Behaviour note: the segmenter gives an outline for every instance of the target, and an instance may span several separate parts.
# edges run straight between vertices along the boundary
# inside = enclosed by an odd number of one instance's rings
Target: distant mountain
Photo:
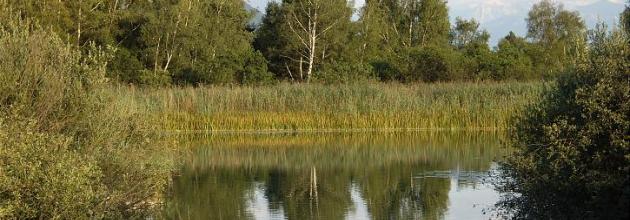
[[[249,25],[256,27],[262,22],[264,15],[261,11],[256,8],[252,6],[247,2],[245,2],[244,5],[245,5],[245,9],[252,14],[252,17],[249,23]]]

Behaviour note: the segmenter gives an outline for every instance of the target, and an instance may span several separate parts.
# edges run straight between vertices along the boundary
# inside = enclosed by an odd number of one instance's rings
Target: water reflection
[[[463,219],[488,219],[482,211],[497,200],[497,195],[491,188],[480,181],[492,167],[492,161],[503,154],[498,135],[490,133],[449,133],[395,132],[384,133],[303,134],[299,135],[222,135],[193,140],[187,143],[192,151],[184,158],[180,174],[175,180],[172,195],[167,204],[166,217],[176,219]]]

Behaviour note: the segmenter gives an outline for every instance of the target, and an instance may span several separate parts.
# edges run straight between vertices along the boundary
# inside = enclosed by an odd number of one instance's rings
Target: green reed
[[[164,130],[192,132],[223,131],[325,130],[350,129],[401,129],[494,130],[503,129],[509,126],[509,119],[526,105],[538,99],[544,87],[542,83],[527,83],[511,82],[509,83],[458,83],[416,84],[410,85],[391,83],[375,83],[342,85],[296,84],[281,83],[276,85],[261,87],[221,86],[171,88],[140,88],[125,86],[114,87],[108,91],[117,96],[122,105],[144,112],[147,120],[154,122]]]

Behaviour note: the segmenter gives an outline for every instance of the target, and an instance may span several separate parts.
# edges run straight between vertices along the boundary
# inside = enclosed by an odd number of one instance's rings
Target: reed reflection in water
[[[494,160],[500,158],[507,151],[501,146],[500,135],[495,133],[431,132],[372,132],[368,133],[343,133],[218,135],[187,140],[185,145],[191,150],[182,160],[182,165],[179,175],[175,178],[173,191],[167,205],[166,217],[176,219],[463,219],[486,219],[492,216],[482,214],[484,210],[490,208],[499,197],[492,187],[481,181],[495,165]]]

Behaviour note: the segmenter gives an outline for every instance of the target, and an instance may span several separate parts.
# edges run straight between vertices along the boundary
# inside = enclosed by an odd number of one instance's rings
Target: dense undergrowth
[[[508,127],[510,118],[521,110],[524,106],[537,100],[544,87],[543,83],[512,83],[465,83],[419,84],[374,83],[333,85],[307,84],[281,84],[259,87],[234,87],[220,86],[214,87],[153,89],[123,86],[110,88],[105,91],[119,98],[120,104],[144,113],[146,118],[164,131],[232,131],[255,130],[259,131],[288,130],[401,129],[474,130],[500,130]]]
[[[84,55],[49,31],[22,21],[9,24],[0,29],[0,219],[70,219],[133,218],[152,215],[152,210],[162,202],[163,191],[170,180],[171,162],[158,144],[152,143],[149,135],[143,131],[150,127],[137,119],[137,113],[117,105],[110,96],[99,91],[107,85],[105,71],[108,57],[105,49],[94,48]]]

